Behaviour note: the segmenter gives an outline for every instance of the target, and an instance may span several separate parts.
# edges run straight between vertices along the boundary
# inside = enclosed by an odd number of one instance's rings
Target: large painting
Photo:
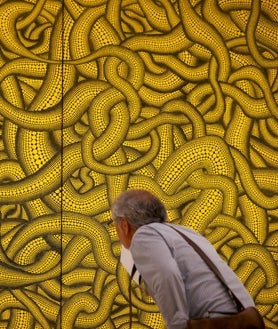
[[[109,225],[111,204],[119,193],[130,188],[145,188],[157,195],[166,205],[170,221],[195,229],[211,241],[217,251],[235,272],[251,293],[268,329],[278,328],[278,33],[278,4],[275,0],[22,0],[0,0],[0,296],[0,328],[32,329],[129,328],[130,316],[133,328],[164,328],[163,321],[154,302],[145,292],[144,287],[132,281],[132,304],[130,308],[128,292],[129,275],[120,262],[121,248],[114,227]]]

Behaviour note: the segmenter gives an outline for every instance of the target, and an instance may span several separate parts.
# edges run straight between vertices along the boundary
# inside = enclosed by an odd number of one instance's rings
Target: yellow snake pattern
[[[240,278],[253,297],[268,329],[278,329],[278,4],[276,0],[55,0],[0,0],[0,278],[0,328],[33,329],[129,328],[128,274],[119,262],[120,248],[114,227],[109,226],[111,203],[120,192],[128,188],[145,188],[157,195],[166,205],[170,221],[191,227],[207,237]],[[163,328],[164,324],[155,304],[142,287],[132,283],[132,329]]]

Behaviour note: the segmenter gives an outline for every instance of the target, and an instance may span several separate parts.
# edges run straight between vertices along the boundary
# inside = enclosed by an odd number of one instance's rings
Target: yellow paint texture
[[[29,329],[128,328],[129,316],[128,289],[128,275],[119,263],[120,246],[114,228],[109,226],[111,202],[120,192],[128,188],[145,188],[156,194],[166,204],[170,221],[191,227],[207,237],[240,278],[252,295],[260,312],[264,317],[267,328],[278,329],[278,21],[278,2],[274,0],[68,0],[0,0],[0,261],[0,328]],[[133,328],[163,328],[163,322],[153,301],[134,282],[133,297]]]

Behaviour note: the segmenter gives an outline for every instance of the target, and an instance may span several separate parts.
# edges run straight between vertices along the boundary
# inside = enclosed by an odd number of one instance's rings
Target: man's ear
[[[131,243],[132,238],[135,231],[129,223],[127,219],[126,218],[122,218],[121,221],[121,229],[123,234],[122,238],[124,242],[124,246],[127,248],[129,248]]]
[[[122,218],[121,219],[121,223],[122,227],[121,225],[123,231],[125,235],[127,235],[130,229],[130,226],[126,218],[124,217]]]

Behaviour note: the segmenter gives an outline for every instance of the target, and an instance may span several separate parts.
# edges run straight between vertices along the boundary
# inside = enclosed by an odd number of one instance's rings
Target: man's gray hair
[[[117,221],[124,217],[134,229],[136,229],[143,225],[145,225],[154,222],[165,222],[167,219],[167,213],[165,207],[161,201],[155,196],[147,190],[137,189],[131,189],[124,192],[117,197],[112,206],[112,220]]]

